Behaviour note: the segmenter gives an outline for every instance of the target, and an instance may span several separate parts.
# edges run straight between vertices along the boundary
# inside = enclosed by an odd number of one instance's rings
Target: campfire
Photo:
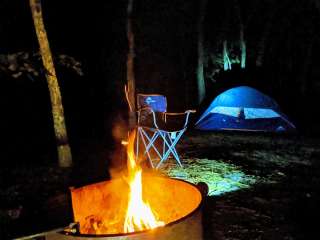
[[[139,231],[147,229],[152,229],[164,225],[164,222],[157,220],[155,215],[149,205],[149,203],[144,201],[142,197],[142,169],[137,164],[135,160],[133,149],[134,141],[135,134],[131,134],[129,141],[128,148],[128,159],[127,163],[128,167],[128,174],[129,196],[128,205],[125,219],[124,224],[124,232],[130,232]]]
[[[181,180],[169,178],[158,174],[144,172],[137,162],[134,155],[134,134],[130,134],[127,150],[128,159],[126,173],[121,177],[71,190],[73,212],[74,214],[74,221],[79,223],[79,231],[77,234],[82,236],[111,237],[127,235],[132,237],[138,235],[138,239],[150,239],[149,233],[153,239],[202,239],[201,215],[200,206],[202,201],[202,197],[201,193],[195,185]],[[66,238],[73,234],[64,232]],[[176,236],[178,234],[188,238],[180,238]],[[175,237],[169,238],[171,231]],[[190,238],[193,234],[195,238]]]

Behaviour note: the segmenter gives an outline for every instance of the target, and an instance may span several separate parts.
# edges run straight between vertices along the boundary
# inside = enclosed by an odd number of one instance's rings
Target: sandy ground
[[[248,187],[206,197],[203,209],[204,216],[203,223],[205,239],[229,240],[242,239],[317,239],[317,219],[320,213],[319,203],[320,199],[320,140],[316,138],[307,138],[299,136],[286,136],[255,133],[246,134],[237,132],[233,133],[216,133],[188,132],[183,138],[178,147],[183,163],[196,159],[231,164],[246,175],[255,177],[255,182],[248,184]],[[52,166],[45,165],[36,167],[1,167],[0,182],[0,238],[3,239],[26,235],[65,226],[72,221],[72,214],[68,192],[68,187],[75,184],[75,179],[96,174],[94,170],[81,165],[78,170],[62,170]],[[78,184],[84,183],[78,180]]]

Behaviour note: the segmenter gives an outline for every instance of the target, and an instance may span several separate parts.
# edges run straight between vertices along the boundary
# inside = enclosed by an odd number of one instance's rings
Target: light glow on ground
[[[257,177],[251,175],[247,175],[238,167],[232,164],[217,160],[205,159],[183,159],[183,168],[179,167],[177,164],[172,161],[168,161],[167,163],[163,165],[162,169],[168,176],[185,180],[194,183],[204,182],[208,185],[209,189],[208,196],[215,196],[245,188],[248,188],[257,182]]]

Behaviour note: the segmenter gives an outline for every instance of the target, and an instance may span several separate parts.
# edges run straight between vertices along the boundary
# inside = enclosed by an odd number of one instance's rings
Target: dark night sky
[[[219,44],[224,38],[233,41],[238,37],[239,18],[236,14],[234,3],[239,2],[248,48],[248,69],[242,72],[229,72],[218,76],[215,83],[207,79],[207,88],[211,95],[233,85],[248,83],[273,96],[301,128],[318,126],[313,115],[306,119],[306,104],[316,112],[315,100],[320,92],[318,63],[317,59],[320,47],[319,43],[320,9],[316,8],[312,1],[294,1],[258,0],[242,1],[230,0],[221,2],[208,1],[204,27],[205,31],[206,51],[220,51]],[[126,55],[127,51],[126,28],[126,0],[94,1],[57,0],[55,1],[43,1],[44,18],[53,54],[63,53],[75,57],[82,63],[84,76],[80,77],[70,71],[58,66],[57,70],[64,102],[67,124],[72,145],[88,139],[105,139],[111,135],[111,123],[118,114],[123,114],[127,109],[122,90],[126,80]],[[169,99],[169,110],[180,110],[196,106],[195,72],[197,59],[197,35],[198,1],[192,0],[188,1],[176,0],[172,1],[136,0],[134,11],[134,28],[136,40],[136,75],[138,91],[165,93]],[[22,153],[29,157],[34,154],[34,149],[41,144],[43,151],[38,158],[55,151],[47,89],[44,77],[32,81],[26,78],[14,79],[1,75],[2,87],[1,101],[2,115],[1,125],[8,144],[5,153],[6,158],[19,158]],[[37,51],[37,42],[27,1],[10,0],[0,0],[0,54],[22,51]],[[271,27],[266,39],[265,65],[258,71],[254,66],[258,44],[267,26]],[[307,94],[301,97],[299,88],[301,79],[307,79]],[[311,40],[313,49],[310,54],[305,54]],[[207,73],[212,70],[209,65],[206,69]],[[18,155],[15,149],[22,149]],[[306,121],[314,121],[307,125]]]

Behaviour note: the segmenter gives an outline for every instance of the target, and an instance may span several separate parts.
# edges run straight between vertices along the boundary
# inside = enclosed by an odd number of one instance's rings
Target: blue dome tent
[[[203,130],[231,130],[254,131],[268,131],[272,132],[285,131],[290,131],[296,128],[281,111],[277,103],[273,99],[253,88],[246,86],[240,86],[228,90],[217,96],[196,123],[196,129]]]

